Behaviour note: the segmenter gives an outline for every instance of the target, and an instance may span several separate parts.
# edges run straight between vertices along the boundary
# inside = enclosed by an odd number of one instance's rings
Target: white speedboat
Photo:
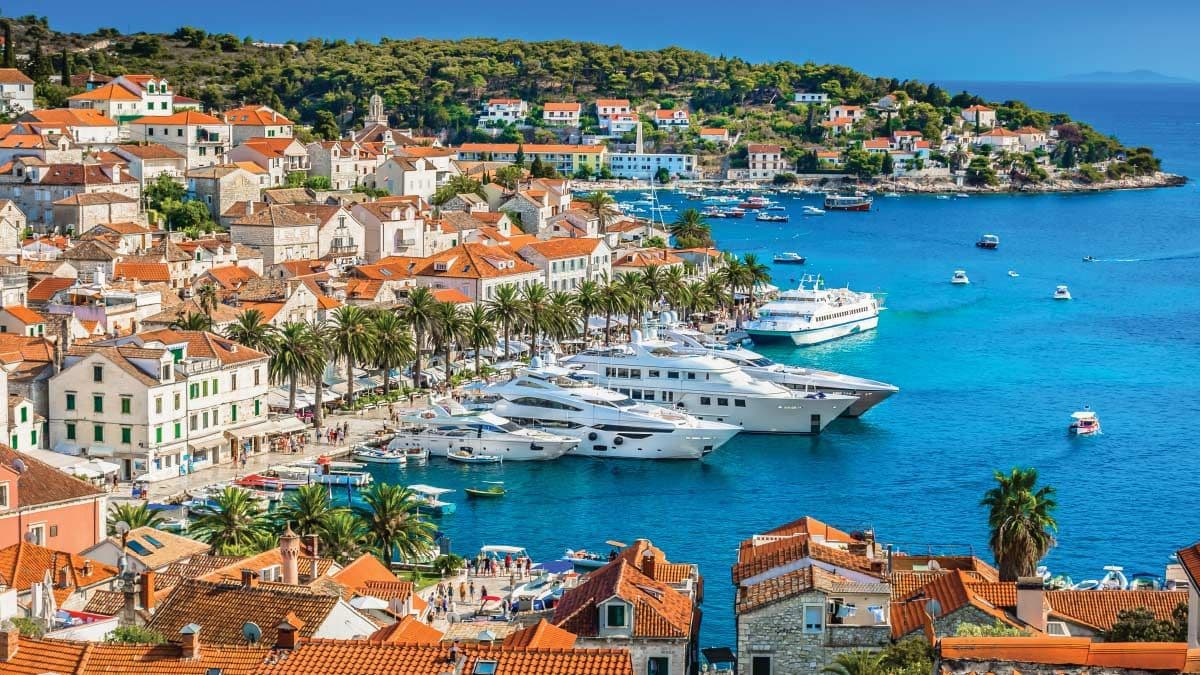
[[[827,212],[823,209],[815,206],[807,205],[802,207],[802,214],[806,216],[820,216],[825,214]]]
[[[1067,285],[1058,285],[1053,294],[1053,300],[1071,300],[1072,296]]]
[[[965,271],[960,269],[953,272],[950,283],[956,285],[966,285],[970,283],[970,281]]]
[[[455,462],[466,464],[487,464],[500,463],[504,460],[501,456],[481,453],[477,453],[469,448],[464,447],[459,449],[449,451],[446,456],[448,460]]]
[[[314,460],[294,463],[292,467],[310,472],[309,479],[312,483],[328,485],[360,487],[365,487],[373,481],[373,475],[364,471],[365,465],[360,463],[335,461],[326,456],[320,456]]]
[[[385,448],[373,447],[362,445],[354,448],[351,453],[352,458],[364,463],[385,464],[401,465],[406,463],[407,459],[403,451],[398,449],[389,450]]]
[[[1012,278],[1016,278],[1019,277],[1019,273],[1014,270],[1008,270],[1007,275]]]
[[[807,259],[795,252],[783,252],[774,255],[773,260],[774,264],[797,264],[804,265]]]
[[[775,383],[791,389],[808,393],[818,392],[854,396],[858,399],[842,414],[847,417],[858,417],[899,390],[895,385],[825,370],[777,363],[763,355],[740,346],[717,341],[708,335],[683,326],[677,326],[660,330],[660,337],[676,342],[680,350],[700,354],[708,353],[733,362],[745,372],[753,377]]]
[[[479,455],[495,455],[510,461],[529,461],[557,459],[579,444],[579,440],[573,437],[524,428],[492,412],[472,412],[453,402],[446,402],[414,415],[403,417],[403,424],[389,444],[388,450],[418,448],[435,456],[445,457],[452,451],[466,451]]]
[[[856,397],[833,394],[796,392],[771,382],[753,378],[730,361],[711,355],[699,355],[679,350],[673,342],[657,339],[643,339],[641,332],[635,330],[631,344],[589,349],[567,358],[567,362],[588,370],[597,383],[634,399],[685,412],[703,419],[738,425],[748,432],[814,434],[822,430],[856,401]]]
[[[453,514],[457,506],[453,503],[439,499],[444,495],[454,491],[453,489],[441,488],[424,484],[413,484],[406,487],[416,495],[419,508],[437,515]]]
[[[760,310],[758,318],[745,323],[745,330],[757,343],[790,339],[796,346],[811,345],[877,328],[881,302],[872,294],[852,291],[848,288],[826,289],[820,276],[805,275],[797,289],[783,291],[776,300],[766,303]]]
[[[525,425],[575,437],[580,444],[570,454],[584,456],[632,459],[698,459],[722,446],[741,430],[739,426],[700,419],[684,412],[660,407],[647,403],[646,392],[639,389],[638,401],[625,394],[600,387],[586,380],[588,374],[553,365],[544,365],[536,358],[533,365],[510,380],[491,385],[482,390],[483,402],[507,418]]]
[[[1095,412],[1088,409],[1072,413],[1072,421],[1069,426],[1069,432],[1073,435],[1079,436],[1100,434],[1101,430],[1100,422]]]

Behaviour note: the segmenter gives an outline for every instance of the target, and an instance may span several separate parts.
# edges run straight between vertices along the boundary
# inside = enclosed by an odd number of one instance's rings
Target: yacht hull
[[[675,403],[688,413],[702,419],[737,425],[746,433],[792,434],[817,434],[849,408],[856,399],[844,396],[777,398],[745,399],[746,407],[737,407],[730,404],[734,396],[701,395],[689,393],[677,398]]]
[[[685,459],[694,460],[702,458],[731,439],[739,430],[719,431],[703,429],[678,430],[672,433],[640,434],[597,430],[584,427],[578,430],[580,445],[569,453],[574,456],[620,459]]]
[[[475,454],[492,455],[502,457],[504,461],[543,461],[557,459],[576,447],[577,441],[525,440],[506,440],[472,437],[474,436],[456,437],[416,434],[403,434],[395,436],[389,443],[388,449],[404,448],[419,448],[428,450],[431,456],[446,457],[450,451],[465,448]]]
[[[745,329],[755,343],[785,342],[790,340],[795,346],[809,346],[874,329],[878,326],[878,315],[827,327],[799,331],[776,328],[777,322],[760,321],[747,325]]]
[[[799,374],[765,368],[748,367],[743,369],[754,376],[797,391],[814,392],[854,396],[858,399],[841,415],[845,417],[858,417],[899,391],[897,387],[885,383],[851,377],[823,371],[816,371],[809,374]],[[837,377],[843,377],[845,381],[837,381]]]

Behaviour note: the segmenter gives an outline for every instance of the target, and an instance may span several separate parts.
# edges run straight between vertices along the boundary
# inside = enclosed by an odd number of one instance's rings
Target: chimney
[[[5,663],[11,661],[16,655],[18,651],[20,635],[16,628],[9,627],[0,631],[0,663]]]
[[[245,209],[245,215],[249,216],[254,214],[255,206],[253,200],[249,200],[251,201],[247,201]]]
[[[307,552],[307,554],[313,558],[317,558],[319,554],[319,537],[315,534],[308,534],[303,536],[304,547]]]
[[[196,660],[200,658],[200,634],[201,626],[191,623],[186,625],[180,630],[181,640],[181,659],[190,660]]]
[[[653,552],[648,548],[643,555],[641,570],[643,574],[651,579],[656,579],[656,573],[657,559]]]
[[[243,588],[252,589],[258,587],[259,575],[256,571],[248,569],[241,569],[241,584]]]
[[[148,570],[142,574],[141,582],[139,586],[139,598],[142,609],[148,613],[153,613],[154,609],[154,601],[156,581],[156,572],[153,570]]]
[[[69,563],[65,566],[59,569],[57,575],[57,588],[63,589],[69,586]]]
[[[298,564],[300,555],[300,539],[291,529],[289,524],[280,538],[279,550],[282,561],[282,583],[296,586],[299,582]]]
[[[291,650],[296,648],[299,640],[299,631],[305,624],[293,612],[289,612],[277,627],[277,636],[275,648],[281,650]]]
[[[1042,579],[1038,577],[1019,577],[1016,582],[1017,606],[1017,618],[1021,621],[1035,629],[1044,632],[1046,628],[1047,618],[1044,603],[1044,584]]]

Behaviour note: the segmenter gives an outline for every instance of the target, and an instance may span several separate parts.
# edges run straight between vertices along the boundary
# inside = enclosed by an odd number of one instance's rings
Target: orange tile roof
[[[267,358],[268,354],[254,350],[217,334],[205,331],[164,329],[137,333],[143,344],[154,342],[161,342],[167,346],[186,342],[188,356],[218,359],[222,364],[229,365],[259,359]]]
[[[227,290],[234,290],[247,281],[261,277],[255,271],[249,268],[234,265],[211,268],[205,274],[213,279],[218,285]]]
[[[729,130],[725,128],[703,128],[699,131],[701,136],[728,136]]]
[[[14,68],[0,68],[0,83],[9,84],[18,84],[33,85],[34,81],[25,74],[19,69]]]
[[[419,259],[411,274],[417,276],[430,276],[456,278],[496,278],[520,274],[537,272],[538,268],[526,262],[504,248],[476,243],[465,243],[429,257]],[[441,265],[446,269],[437,269]]]
[[[166,263],[141,263],[119,262],[114,265],[113,279],[134,279],[145,282],[167,282],[171,281],[170,269]]]
[[[1003,127],[998,127],[989,131],[979,134],[980,137],[1018,137],[1020,135]]]
[[[277,637],[277,626],[291,613],[304,622],[298,632],[301,637],[311,637],[321,626],[340,601],[340,597],[302,591],[282,590],[277,583],[270,587],[246,588],[237,583],[218,583],[195,580],[185,580],[178,585],[155,612],[147,627],[169,636],[177,635],[182,627],[193,622],[202,624],[202,639],[208,642],[228,645],[245,644],[241,629],[246,621],[254,621],[263,631],[262,643],[269,645],[275,644]]]
[[[1177,606],[1188,601],[1188,591],[1147,591],[1143,590],[1083,591],[1061,590],[1045,592],[1045,597],[1053,615],[1098,631],[1109,631],[1116,622],[1120,612],[1141,608],[1149,609],[1158,620],[1171,620]],[[1011,606],[1016,604],[1015,586]]]
[[[617,557],[624,560],[640,572],[658,581],[669,584],[682,584],[697,571],[694,565],[686,563],[672,563],[667,560],[664,552],[646,539],[637,539],[633,544],[621,550]],[[647,555],[652,556],[655,560],[653,575],[649,575],[645,567],[645,560]]]
[[[1021,135],[1040,134],[1046,134],[1046,132],[1042,130],[1035,127],[1028,126],[1024,126],[1015,130],[1016,133]]]
[[[146,143],[144,144],[126,144],[117,146],[115,150],[120,150],[139,158],[144,159],[181,159],[184,157],[168,147],[158,143]]]
[[[141,97],[120,84],[110,82],[110,83],[82,93],[71,96],[68,100],[77,101],[103,101],[108,100],[131,101],[140,101]]]
[[[597,107],[630,107],[630,101],[627,99],[597,99],[596,103]]]
[[[502,644],[507,648],[540,648],[571,649],[575,644],[577,636],[552,624],[543,618],[533,625],[517,631],[505,637]]]
[[[1014,663],[1080,666],[1148,671],[1165,671],[1184,672],[1189,662],[1189,651],[1186,643],[1096,643],[1085,637],[948,637],[940,639],[939,654],[943,661],[973,661],[988,662],[990,668],[993,663]]]
[[[668,110],[660,109],[655,111],[655,118],[661,120],[667,120],[674,119],[677,113],[683,113],[684,118],[688,117],[688,114],[686,110]]]
[[[0,333],[0,361],[7,363],[14,363],[24,361],[44,362],[48,363],[54,360],[53,349],[50,342],[44,338],[24,336],[13,333]]]
[[[17,480],[17,500],[15,504],[17,508],[37,507],[61,502],[89,500],[99,497],[102,492],[90,484],[60,470],[35,458],[12,449],[6,445],[0,444],[0,463],[11,468],[14,461],[19,459],[25,464],[26,469]],[[10,586],[17,586],[13,581],[14,577],[7,569],[0,573],[0,579],[8,581]],[[19,587],[22,592],[28,587]]]
[[[313,675],[323,673],[336,673],[340,675],[444,675],[449,672],[474,673],[479,662],[495,663],[495,675],[634,675],[629,652],[622,649],[516,649],[499,646],[467,645],[460,648],[461,666],[449,662],[449,646],[391,644],[360,640],[321,640],[304,640],[298,649],[279,653],[277,659],[261,671],[264,675]]]
[[[379,629],[367,639],[371,642],[394,644],[419,645],[438,645],[443,637],[443,633],[413,616],[409,615],[402,618],[397,622]]]
[[[193,110],[186,110],[166,116],[147,116],[131,121],[130,124],[179,125],[225,125],[224,121],[208,114]]]
[[[777,527],[762,533],[760,536],[793,536],[799,534],[805,534],[815,538],[819,538],[827,542],[850,543],[859,541],[847,533],[831,526],[810,516],[804,516],[796,520]]]
[[[525,154],[601,154],[607,149],[602,145],[538,144],[523,144],[522,149]],[[465,143],[458,149],[462,152],[498,153],[516,153],[519,144],[501,143]]]
[[[9,587],[17,589],[20,594],[26,592],[34,585],[43,581],[48,571],[54,584],[54,597],[60,605],[74,592],[113,580],[119,572],[117,568],[79,555],[51,549],[21,540],[17,543],[0,550],[0,576]],[[61,570],[66,570],[67,586],[60,586],[58,582]],[[23,460],[30,461],[26,456],[17,455]],[[69,476],[72,481],[81,482]]]
[[[581,109],[581,104],[576,102],[546,102],[543,107],[545,111],[562,112],[579,112]]]
[[[488,101],[489,106],[490,105],[520,104],[522,100],[518,98],[493,98]]]
[[[603,240],[599,238],[585,238],[559,237],[532,243],[522,247],[522,251],[529,249],[548,259],[553,259],[589,256]]]
[[[598,604],[616,595],[633,605],[634,624],[632,630],[633,637],[687,638],[692,634],[693,606],[691,600],[668,585],[649,578],[622,559],[618,559],[593,572],[578,586],[565,592],[554,611],[553,621],[555,625],[580,636],[593,637],[598,633]]]
[[[1191,583],[1193,588],[1200,588],[1200,542],[1196,543],[1177,551],[1177,557],[1180,564],[1183,568]]]
[[[893,602],[891,606],[891,628],[893,638],[899,638],[922,628],[929,603],[925,600],[936,600],[939,611],[934,619],[941,618],[969,605],[991,616],[1000,622],[1010,626],[1032,630],[1010,617],[1004,611],[988,602],[983,597],[972,590],[971,577],[969,573],[962,570],[954,570],[949,573],[937,576],[918,591],[924,594],[922,600],[905,602]]]
[[[867,149],[885,149],[889,148],[891,143],[889,139],[883,138],[877,138],[873,139],[870,139],[863,142],[863,147]]]
[[[175,644],[147,645],[72,641],[56,639],[21,637],[14,658],[0,663],[0,672],[15,675],[40,675],[53,672],[62,675],[112,675],[135,672],[141,675],[206,675],[216,672],[226,675],[250,675],[261,672],[271,653],[269,647],[231,646],[215,647],[203,645],[203,632],[202,628],[200,659],[185,658],[181,647]]]
[[[964,112],[993,112],[992,108],[982,105],[976,104],[964,109]]]
[[[817,589],[831,592],[835,583],[852,581],[850,579],[814,566],[809,566],[747,586],[738,586],[735,604],[735,613],[740,614],[756,610],[775,602],[789,598],[795,595]]]
[[[739,562],[732,567],[732,576],[735,584],[739,584],[747,579],[784,565],[807,558],[818,560],[845,569],[879,577],[883,575],[880,569],[872,564],[871,559],[817,543],[807,536],[795,536],[755,546],[747,546],[745,541],[739,549]]]
[[[460,291],[456,289],[431,289],[434,297],[438,302],[449,302],[459,304],[469,304],[474,302],[471,298]]]
[[[826,120],[821,122],[821,125],[827,127],[835,127],[852,125],[854,121],[851,117],[838,117],[831,120]]]
[[[642,249],[629,252],[612,261],[612,267],[647,267],[665,265],[680,264],[684,261],[670,252],[660,249]]]
[[[25,325],[32,325],[45,322],[45,318],[38,313],[24,306],[14,305],[13,306],[3,307],[3,310],[11,315]]]
[[[227,111],[221,115],[227,122],[234,126],[251,125],[257,126],[280,125],[289,125],[293,124],[288,118],[265,105],[247,105]]]

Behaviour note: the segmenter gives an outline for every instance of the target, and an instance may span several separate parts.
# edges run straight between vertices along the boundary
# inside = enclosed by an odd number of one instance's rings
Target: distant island
[[[1127,71],[1099,71],[1071,74],[1058,78],[1063,81],[1082,82],[1109,83],[1166,84],[1173,84],[1196,83],[1196,80],[1168,75],[1146,69],[1138,69]]]

